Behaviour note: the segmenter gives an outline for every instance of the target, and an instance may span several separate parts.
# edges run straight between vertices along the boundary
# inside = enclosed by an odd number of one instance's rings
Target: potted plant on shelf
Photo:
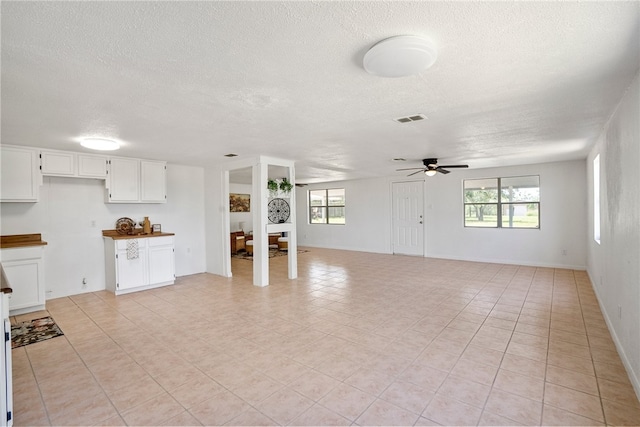
[[[279,185],[279,189],[286,195],[288,195],[291,191],[293,187],[293,185],[289,182],[287,178],[282,178],[282,179]]]
[[[269,193],[270,197],[276,197],[278,192],[278,182],[273,179],[268,179],[267,186]]]

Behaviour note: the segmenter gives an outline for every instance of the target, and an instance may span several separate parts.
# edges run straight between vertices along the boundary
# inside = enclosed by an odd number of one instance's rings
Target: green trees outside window
[[[540,199],[539,176],[523,176],[519,177],[493,178],[464,180],[463,186],[464,208],[464,227],[522,228],[540,229]]]
[[[346,223],[345,212],[345,189],[323,189],[321,190],[309,190],[309,222],[312,224],[339,224],[343,225]]]

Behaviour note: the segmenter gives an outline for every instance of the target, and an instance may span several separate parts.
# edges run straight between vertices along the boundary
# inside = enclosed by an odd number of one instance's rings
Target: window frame
[[[462,183],[463,213],[463,228],[492,229],[541,230],[540,187],[540,175],[521,175],[519,176],[508,176],[502,177],[480,178],[464,179]],[[502,195],[503,191],[502,184],[503,179],[536,177],[538,181],[538,201],[502,201]],[[503,225],[503,208],[515,205],[528,205],[533,204],[537,205],[538,221],[537,227],[511,227]],[[497,201],[485,202],[466,202],[465,191],[465,181],[479,181],[481,180],[496,180]],[[467,225],[466,216],[468,206],[479,206],[477,205],[494,206],[496,211],[496,225]]]
[[[601,173],[600,154],[598,153],[593,160],[593,223],[594,241],[599,245],[601,245],[601,210],[600,193]]]
[[[343,187],[337,187],[335,188],[331,188],[309,189],[307,193],[307,198],[308,208],[307,212],[308,218],[308,224],[313,225],[346,225],[346,189]],[[329,212],[329,208],[343,208],[345,213],[345,223],[333,223],[329,222],[330,217]],[[329,205],[329,192],[333,190],[341,190],[343,193],[343,198],[345,202],[341,205]],[[319,192],[324,190],[324,195],[325,205],[311,205],[311,192]],[[323,222],[312,222],[312,208],[322,208],[325,210],[326,214]]]

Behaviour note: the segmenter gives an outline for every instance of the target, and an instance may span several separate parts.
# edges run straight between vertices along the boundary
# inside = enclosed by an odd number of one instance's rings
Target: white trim
[[[598,288],[592,278],[588,270],[587,272],[593,289],[596,295],[599,307],[618,353],[628,375],[638,399],[640,400],[640,379],[634,370],[624,350],[624,348],[621,344],[614,328],[610,320],[607,312],[602,304],[602,299],[598,290]]]
[[[534,263],[526,261],[496,259],[490,258],[476,258],[472,259],[447,255],[437,254],[431,254],[426,258],[444,259],[473,262],[495,264],[514,265],[518,265],[531,267],[569,269],[574,270],[586,271],[586,266],[549,263],[550,264],[542,263]]]
[[[230,234],[230,216],[229,212],[230,208],[229,201],[229,170],[221,170],[221,187],[223,210],[223,216],[222,220],[223,234],[226,238],[222,239],[222,255],[223,277],[232,277],[231,259]]]

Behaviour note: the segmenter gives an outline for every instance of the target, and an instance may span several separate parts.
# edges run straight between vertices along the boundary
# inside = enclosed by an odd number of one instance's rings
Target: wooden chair
[[[236,254],[241,250],[245,250],[245,237],[243,231],[234,232],[230,233],[231,253]]]

